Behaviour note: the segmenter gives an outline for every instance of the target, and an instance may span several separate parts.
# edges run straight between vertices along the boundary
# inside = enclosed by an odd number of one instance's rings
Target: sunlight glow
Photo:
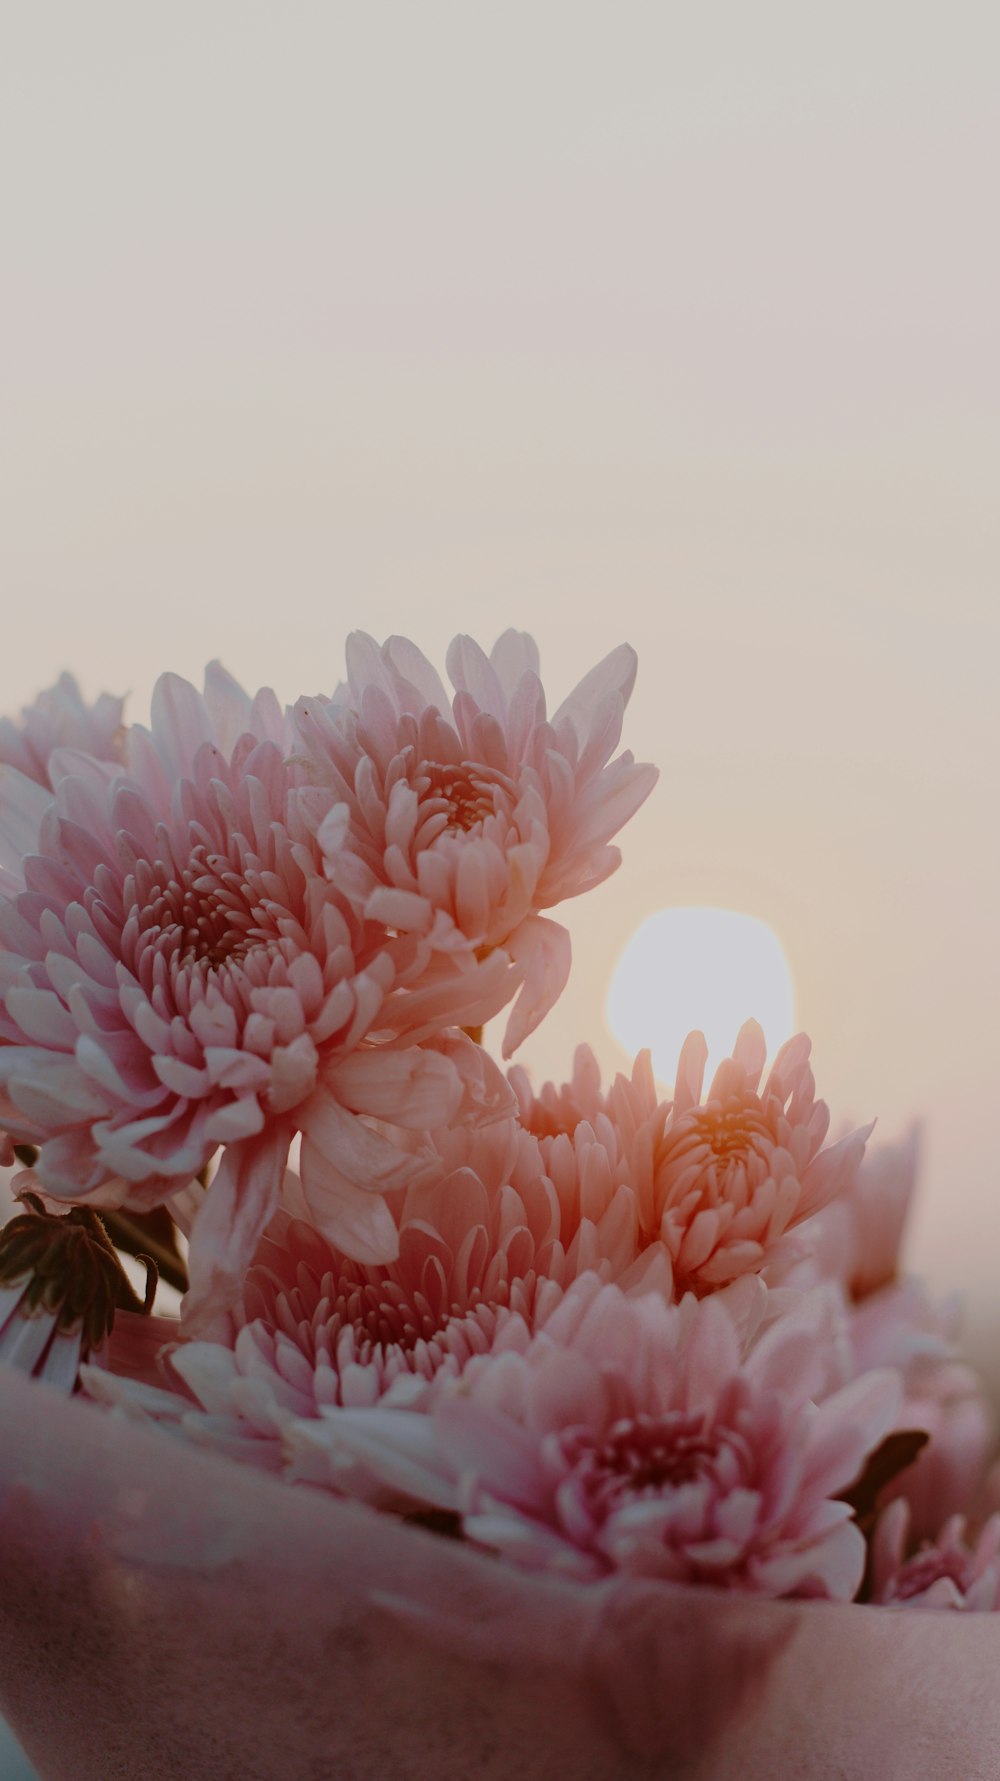
[[[681,1045],[690,1030],[701,1029],[709,1047],[706,1085],[719,1061],[729,1054],[741,1024],[752,1015],[763,1028],[771,1058],[795,1029],[795,1001],[790,967],[777,935],[761,920],[732,910],[697,906],[664,909],[646,919],[629,940],[615,970],[606,1003],[606,1017],[613,1036],[631,1054],[646,1046],[652,1050],[655,1075],[660,1082],[672,1085]]]

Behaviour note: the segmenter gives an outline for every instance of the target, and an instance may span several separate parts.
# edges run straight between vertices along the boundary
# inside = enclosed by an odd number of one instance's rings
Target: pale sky
[[[621,874],[568,912],[577,948],[573,983],[527,1057],[561,1075],[579,1037],[619,1064],[601,1012],[615,958],[642,918],[670,904],[717,903],[764,919],[782,939],[834,1121],[877,1115],[887,1136],[916,1114],[926,1122],[927,1166],[911,1257],[942,1288],[967,1285],[973,1348],[987,1358],[999,1333],[1000,1178],[994,1142],[1000,993],[997,696],[1000,564],[996,16],[992,5],[595,5],[66,4],[8,8],[1,24],[0,564],[6,625],[0,708],[11,711],[70,665],[89,691],[130,689],[139,716],[161,668],[197,675],[211,655],[289,698],[337,681],[346,631],[407,632],[438,659],[458,629],[489,641],[510,623],[536,632],[553,701],[623,636],[641,655],[626,743],[661,766],[661,785],[628,833]]]

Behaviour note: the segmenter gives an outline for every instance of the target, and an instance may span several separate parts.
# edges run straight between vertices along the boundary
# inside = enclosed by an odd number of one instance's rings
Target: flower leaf
[[[913,1463],[930,1438],[927,1432],[919,1430],[892,1431],[868,1457],[860,1474],[852,1484],[838,1494],[839,1499],[850,1505],[863,1532],[869,1531],[876,1517],[878,1499],[882,1492],[899,1474]]]

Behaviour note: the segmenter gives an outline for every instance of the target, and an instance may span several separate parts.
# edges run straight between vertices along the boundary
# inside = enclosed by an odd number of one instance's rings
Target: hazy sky
[[[995,8],[965,5],[455,5],[35,4],[0,20],[0,430],[1,708],[11,710],[70,664],[90,691],[131,689],[138,714],[161,667],[196,674],[211,655],[286,696],[333,686],[347,629],[408,632],[438,657],[459,628],[489,640],[510,622],[534,630],[554,697],[624,635],[642,658],[626,741],[662,768],[661,786],[626,838],[623,872],[570,913],[578,959],[572,987],[528,1055],[562,1073],[579,1036],[620,1062],[600,1015],[615,957],[640,919],[666,904],[711,902],[759,915],[781,936],[834,1118],[879,1115],[885,1134],[922,1115],[929,1157],[912,1259],[945,1285],[972,1278],[974,1345],[995,1344],[1000,1200],[995,1144],[1000,990],[997,721],[1000,392]]]

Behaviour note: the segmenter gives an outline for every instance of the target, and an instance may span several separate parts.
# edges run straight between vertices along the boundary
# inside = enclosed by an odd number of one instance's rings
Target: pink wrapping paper
[[[971,1781],[1000,1775],[1000,1617],[743,1600],[620,1580],[596,1586],[523,1575],[445,1539],[302,1488],[288,1487],[104,1414],[11,1373],[0,1377],[0,1705],[46,1781],[329,1781],[570,1781],[679,1777],[692,1781],[955,1777]]]

